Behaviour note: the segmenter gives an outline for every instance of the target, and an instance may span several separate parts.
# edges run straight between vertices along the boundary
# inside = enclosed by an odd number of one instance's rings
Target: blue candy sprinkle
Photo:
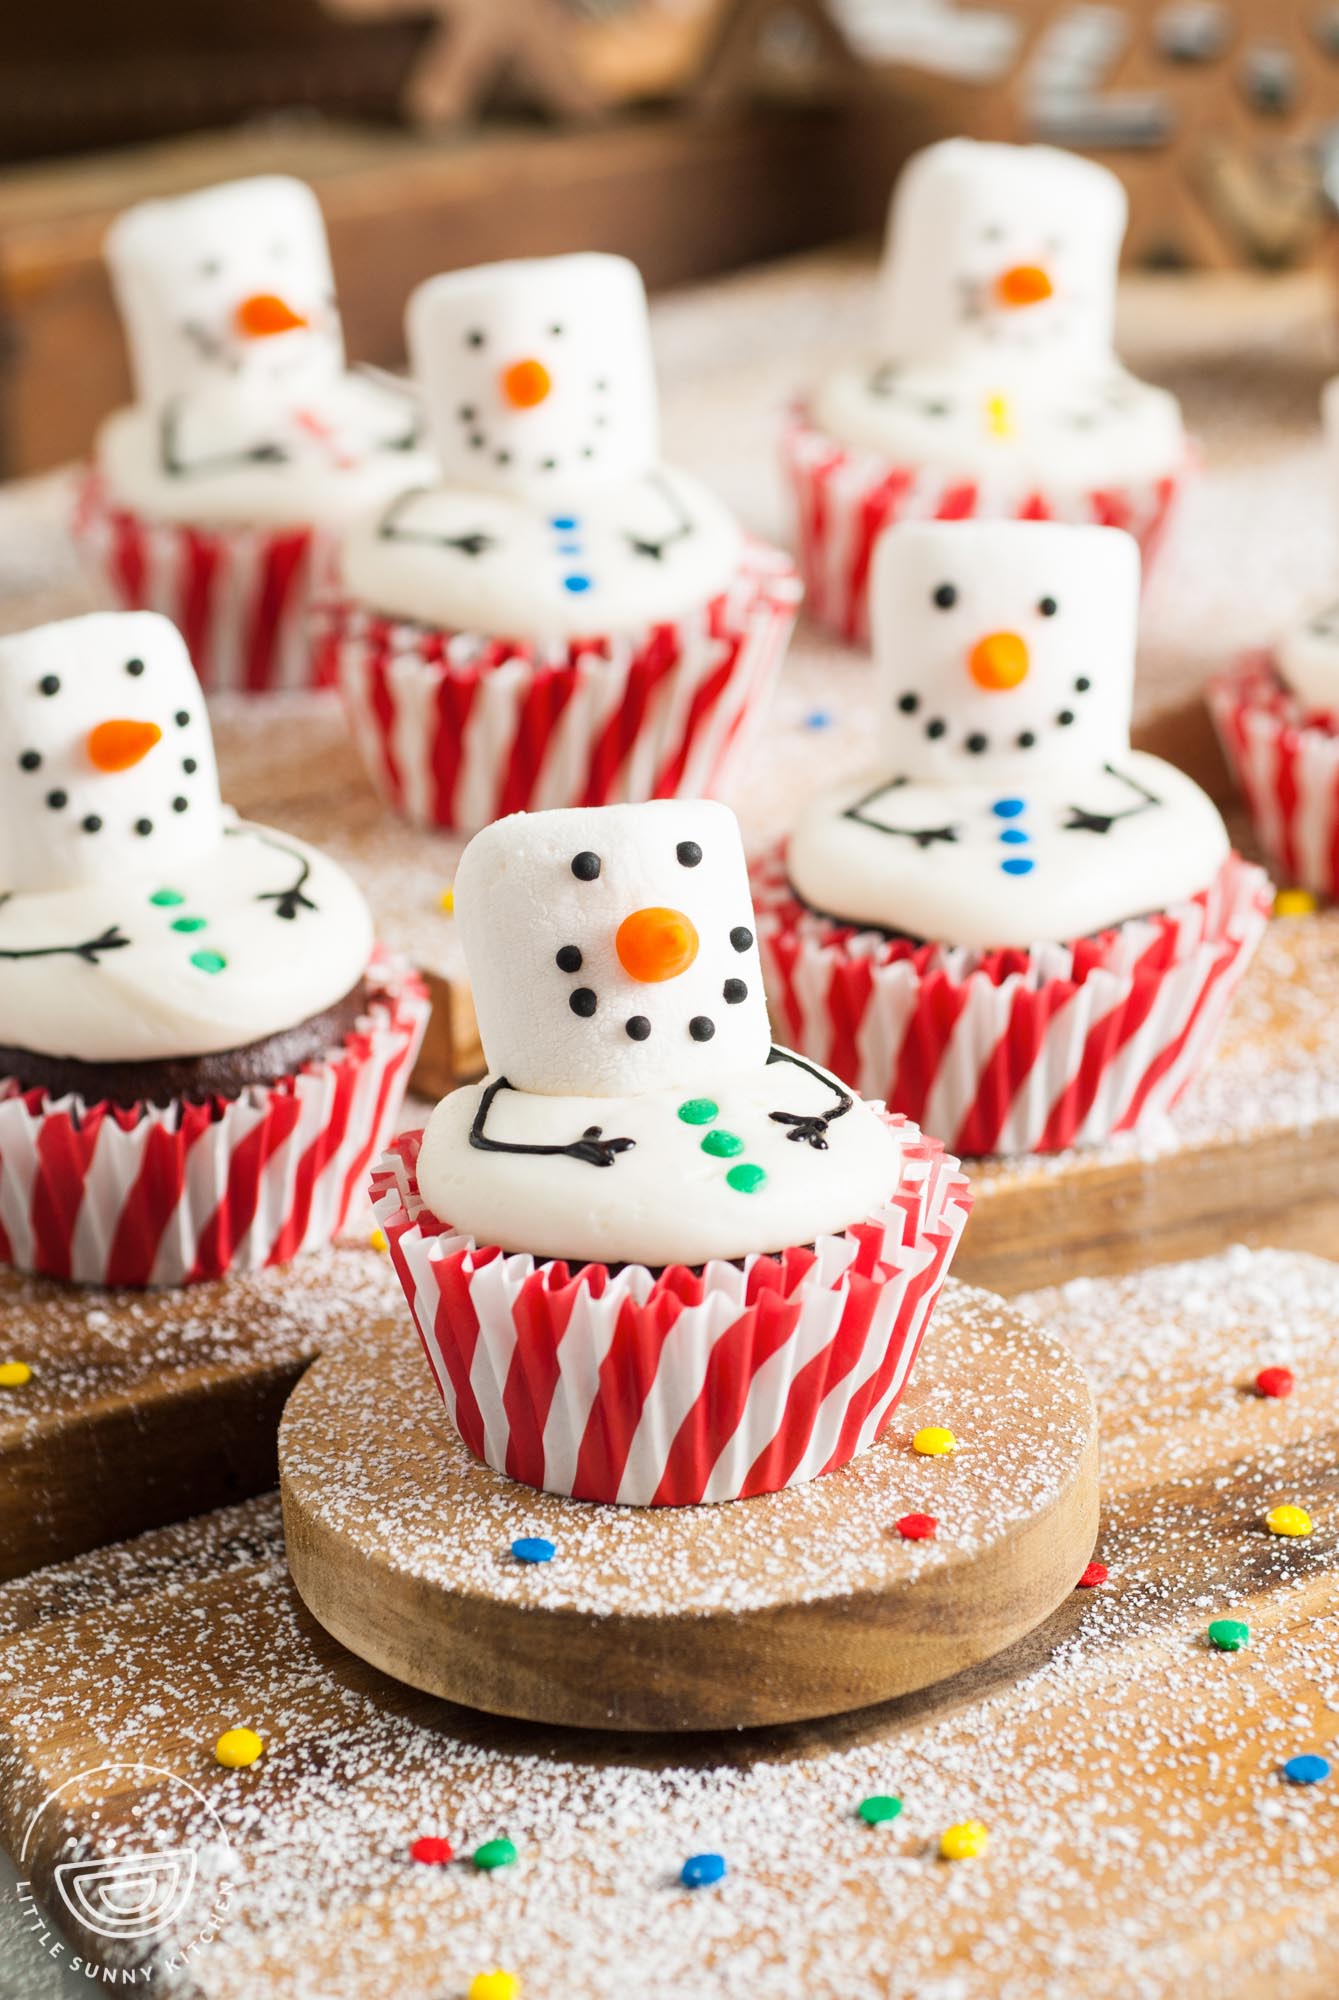
[[[584,575],[572,574],[563,578],[564,587],[571,593],[582,594],[589,590],[591,586],[591,580]]]
[[[690,1857],[683,1865],[680,1874],[681,1884],[691,1889],[715,1884],[723,1878],[727,1871],[726,1862],[720,1854],[708,1852]]]
[[[802,720],[802,726],[807,729],[816,731],[826,729],[833,726],[836,718],[828,711],[816,710],[805,715]]]
[[[1001,831],[999,838],[1002,843],[1013,845],[1027,844],[1030,840],[1030,835],[1021,828],[1007,827]]]
[[[578,530],[579,524],[576,518],[568,516],[552,517],[551,526],[559,532],[572,532]]]
[[[554,1544],[546,1538],[538,1537],[524,1537],[513,1541],[511,1548],[512,1556],[525,1563],[544,1563],[552,1560],[556,1552]]]
[[[1318,1783],[1329,1777],[1331,1766],[1326,1758],[1318,1754],[1308,1753],[1295,1756],[1283,1764],[1283,1776],[1292,1783],[1306,1785]]]
[[[1012,875],[1023,875],[1031,872],[1035,864],[1030,857],[1012,857],[1005,860],[1001,863],[1002,871]]]
[[[582,554],[582,547],[579,542],[559,542],[557,549],[558,554],[564,557],[576,557]]]
[[[1025,809],[1025,801],[1017,798],[1005,798],[995,802],[992,809],[996,816],[1005,819],[1012,819],[1023,813]]]

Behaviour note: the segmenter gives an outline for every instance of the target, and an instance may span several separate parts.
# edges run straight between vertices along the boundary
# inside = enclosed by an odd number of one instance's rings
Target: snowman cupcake
[[[1128,206],[1120,182],[1107,169],[1063,151],[955,139],[934,145],[911,160],[897,185],[891,209],[879,315],[869,355],[830,374],[798,410],[786,434],[783,463],[797,503],[802,571],[814,615],[853,641],[867,635],[867,593],[871,551],[884,526],[902,519],[1021,518],[1115,525],[1131,531],[1149,553],[1186,473],[1189,456],[1178,407],[1171,395],[1133,380],[1116,359],[1112,345],[1116,271]]]
[[[904,1119],[858,1101],[833,1075],[771,1042],[739,830],[730,810],[712,802],[663,802],[508,817],[471,841],[456,877],[457,906],[489,1070],[482,1084],[460,1088],[438,1105],[425,1131],[397,1141],[376,1179],[377,1210],[451,1420],[473,1453],[524,1483],[581,1498],[651,1505],[723,1500],[794,1484],[842,1464],[877,1439],[899,1398],[967,1216],[970,1195],[955,1163]]]
[[[879,754],[866,772],[819,795],[801,814],[785,851],[763,866],[757,888],[760,942],[777,1028],[850,1085],[940,1132],[958,1153],[1049,1151],[1146,1126],[1172,1105],[1204,1060],[1266,920],[1271,895],[1264,873],[1235,856],[1213,803],[1180,771],[1129,746],[1140,556],[1131,537],[1110,529],[1022,523],[916,523],[889,530],[873,556],[871,617],[884,727]]]
[[[8,748],[0,783],[0,1263],[84,1283],[173,1285],[284,1260],[337,1233],[394,1121],[427,1016],[419,980],[375,952],[370,916],[354,884],[328,859],[288,835],[239,821],[221,805],[205,702],[178,632],[156,613],[101,613],[0,639],[0,721]]]
[[[1271,650],[1253,653],[1209,683],[1208,702],[1226,758],[1244,798],[1257,837],[1271,865],[1285,882],[1330,899],[1339,898],[1339,600],[1332,594],[1316,601]],[[1339,469],[1339,381],[1329,382],[1322,401],[1327,449]]]
[[[440,483],[412,485],[343,542],[343,598],[329,608],[328,646],[370,774],[388,804],[418,823],[468,831],[515,810],[714,792],[727,784],[767,700],[795,616],[800,588],[787,558],[745,540],[730,514],[695,478],[661,463],[645,294],[635,267],[617,256],[579,255],[469,269],[429,280],[410,299],[407,339],[441,470]]]
[[[378,506],[407,483],[431,478],[431,462],[420,447],[417,405],[397,388],[347,371],[326,238],[316,197],[301,181],[265,176],[137,205],[121,215],[108,234],[106,253],[127,336],[136,401],[103,424],[77,510],[76,529],[121,604],[166,612],[181,628],[204,686],[254,691],[310,684],[313,672],[307,612],[312,591],[327,574],[334,531],[353,514]]]

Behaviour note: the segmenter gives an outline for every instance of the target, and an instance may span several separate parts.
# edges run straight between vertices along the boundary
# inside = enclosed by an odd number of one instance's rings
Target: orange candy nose
[[[90,732],[87,742],[89,758],[96,769],[106,773],[125,771],[137,765],[162,738],[162,730],[152,722],[124,719],[116,719],[102,722]]]
[[[996,281],[996,290],[1001,303],[1010,307],[1023,307],[1041,302],[1052,296],[1054,287],[1045,269],[1036,265],[1017,265],[1002,272]]]
[[[693,964],[699,949],[698,935],[692,922],[684,913],[670,908],[648,907],[635,912],[622,922],[616,935],[616,951],[621,964],[630,977],[644,983],[662,982],[682,974]]]
[[[262,338],[306,327],[309,321],[288,305],[286,301],[274,294],[255,294],[242,300],[236,310],[236,324],[240,333],[249,338]]]
[[[973,679],[981,688],[992,691],[1006,690],[1021,684],[1029,670],[1029,657],[1026,643],[1014,632],[1002,631],[986,635],[973,647],[968,660],[969,670]]]
[[[552,379],[546,367],[538,359],[528,358],[517,361],[503,370],[501,376],[501,390],[505,399],[513,408],[522,409],[535,407],[546,399],[552,389]]]

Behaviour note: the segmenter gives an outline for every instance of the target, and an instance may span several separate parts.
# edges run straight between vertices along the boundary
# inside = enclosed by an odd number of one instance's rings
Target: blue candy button
[[[511,1546],[511,1554],[520,1561],[528,1563],[543,1563],[553,1559],[556,1552],[554,1544],[546,1538],[536,1537],[527,1537],[514,1540]]]
[[[680,1872],[681,1883],[689,1889],[712,1885],[722,1880],[727,1871],[726,1862],[720,1854],[708,1852],[694,1856],[685,1861]]]
[[[1021,876],[1031,872],[1035,865],[1033,860],[1028,857],[1010,857],[1001,863],[1002,871],[1012,875]]]
[[[1283,1774],[1291,1783],[1308,1785],[1323,1782],[1330,1774],[1330,1765],[1327,1759],[1320,1755],[1310,1753],[1294,1756],[1283,1764]]]
[[[1027,844],[1030,840],[1030,834],[1019,828],[1010,827],[1003,829],[999,837],[1002,843],[1013,845]]]
[[[554,529],[560,532],[571,532],[576,530],[579,525],[577,518],[566,516],[552,518],[551,525]]]
[[[564,587],[572,594],[582,594],[589,590],[591,586],[590,579],[584,575],[572,574],[563,578]]]
[[[995,815],[1003,819],[1012,819],[1023,813],[1025,809],[1025,801],[1017,798],[1005,798],[995,802],[992,808]]]

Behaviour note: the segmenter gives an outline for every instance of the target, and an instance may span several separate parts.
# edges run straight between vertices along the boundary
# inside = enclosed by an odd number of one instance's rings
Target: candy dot
[[[820,731],[832,727],[835,719],[831,713],[821,710],[816,710],[804,715],[802,725],[805,729],[813,731]]]
[[[185,898],[183,893],[170,889],[161,889],[150,895],[149,900],[152,905],[163,907],[176,907],[183,903]]]
[[[172,920],[171,927],[174,931],[182,933],[195,933],[205,928],[207,920],[202,917],[194,916],[184,916]]]
[[[868,1825],[884,1824],[898,1817],[902,1811],[902,1802],[900,1798],[890,1795],[872,1795],[865,1798],[858,1807],[858,1816]]]
[[[13,1388],[25,1386],[32,1378],[32,1367],[22,1360],[0,1361],[0,1387]]]
[[[912,1449],[920,1455],[937,1456],[950,1454],[955,1450],[957,1441],[951,1430],[938,1426],[926,1426],[917,1431],[912,1440]]]
[[[766,1171],[761,1166],[751,1163],[742,1163],[730,1169],[726,1176],[727,1184],[736,1191],[748,1194],[758,1191],[764,1186],[767,1180]]]
[[[723,1879],[727,1872],[726,1862],[720,1854],[708,1852],[693,1856],[685,1861],[680,1872],[680,1879],[683,1886],[694,1889],[714,1884]]]
[[[511,1543],[511,1552],[514,1557],[523,1563],[542,1564],[552,1560],[556,1552],[555,1546],[550,1540],[540,1537],[521,1537]]]
[[[902,1516],[896,1523],[897,1531],[904,1539],[918,1541],[934,1539],[937,1533],[938,1525],[937,1518],[925,1513],[913,1512]]]
[[[1210,1643],[1215,1649],[1234,1653],[1244,1649],[1249,1645],[1250,1634],[1248,1625],[1243,1621],[1231,1618],[1221,1618],[1211,1622],[1206,1631]]]
[[[1031,872],[1035,865],[1033,860],[1029,857],[1011,857],[1000,863],[1002,872],[1015,876],[1020,876]]]
[[[1306,1785],[1322,1782],[1329,1777],[1331,1766],[1325,1757],[1312,1753],[1303,1753],[1288,1759],[1283,1766],[1283,1774],[1289,1782]]]
[[[959,1860],[978,1857],[986,1853],[989,1843],[988,1830],[982,1822],[974,1820],[952,1824],[941,1833],[939,1846],[941,1857],[950,1860]]]
[[[591,587],[591,580],[586,576],[579,574],[569,574],[563,578],[564,587],[571,594],[585,594]]]
[[[1305,1537],[1311,1534],[1313,1527],[1311,1518],[1304,1508],[1294,1504],[1284,1503],[1273,1508],[1265,1515],[1265,1524],[1268,1530],[1275,1535],[1291,1537]]]
[[[385,1253],[388,1249],[388,1240],[384,1231],[379,1227],[374,1227],[369,1236],[370,1247],[375,1251]]]
[[[1088,1563],[1076,1584],[1076,1588],[1087,1589],[1097,1588],[1107,1582],[1109,1575],[1108,1565],[1094,1559]]]
[[[706,1133],[701,1142],[701,1147],[704,1152],[715,1157],[729,1158],[737,1156],[745,1148],[742,1137],[718,1127]]]
[[[448,886],[441,891],[439,898],[439,907],[442,912],[448,915],[453,915],[455,907],[454,887]]]
[[[517,2000],[521,1990],[520,1982],[516,1975],[500,1969],[478,1973],[472,1978],[468,1990],[468,2000]]]
[[[426,1865],[443,1865],[452,1861],[454,1857],[454,1850],[450,1841],[440,1836],[425,1835],[415,1839],[409,1850],[412,1861]]]
[[[1295,917],[1314,914],[1319,906],[1316,896],[1307,890],[1299,888],[1285,888],[1277,891],[1274,903],[1274,915],[1281,917]]]
[[[190,954],[190,962],[204,973],[216,974],[226,969],[227,959],[216,950],[202,949]]]
[[[680,1120],[691,1125],[708,1124],[719,1115],[719,1106],[710,1098],[694,1098],[687,1101],[679,1107],[678,1114]]]
[[[570,532],[576,530],[579,525],[577,518],[565,515],[551,518],[551,527],[560,532]]]
[[[1280,1365],[1261,1368],[1255,1379],[1255,1388],[1259,1395],[1266,1398],[1282,1398],[1291,1395],[1295,1385],[1295,1378],[1292,1369]]]
[[[224,1732],[218,1739],[215,1746],[215,1757],[219,1764],[232,1769],[248,1768],[262,1756],[264,1745],[259,1735],[248,1727],[234,1727]]]
[[[1011,797],[999,800],[994,803],[992,810],[996,816],[1005,819],[1011,819],[1017,817],[1025,811],[1025,800]]]
[[[476,1849],[472,1857],[474,1866],[487,1873],[513,1863],[517,1860],[517,1851],[514,1844],[509,1838],[501,1837],[485,1842]]]
[[[1013,827],[1006,827],[1001,831],[999,838],[1002,843],[1015,846],[1029,844],[1030,840],[1029,834],[1024,829]]]

